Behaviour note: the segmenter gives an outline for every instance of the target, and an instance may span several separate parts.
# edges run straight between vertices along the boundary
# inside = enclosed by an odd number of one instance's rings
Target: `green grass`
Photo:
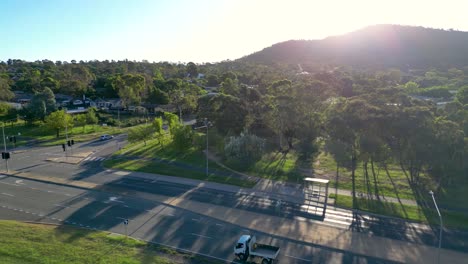
[[[374,165],[377,180],[377,184],[379,195],[390,197],[414,200],[415,197],[403,172],[397,165],[388,165],[388,172],[392,180],[392,182],[384,169]],[[321,152],[317,159],[319,162],[314,167],[316,173],[322,177],[329,178],[330,180],[330,186],[334,187],[336,182],[336,163],[331,155]],[[338,184],[338,188],[341,189],[352,190],[351,174],[351,170],[341,167],[340,166]],[[356,192],[368,193],[367,184],[365,181],[363,164],[361,162],[357,167],[355,172],[356,180]],[[369,190],[371,193],[375,193],[374,185],[371,167],[368,164],[369,182],[370,180]],[[428,178],[424,175],[422,175],[423,180]]]
[[[416,206],[408,205],[402,205],[394,203],[389,202],[385,202],[374,200],[369,200],[365,198],[357,198],[357,204],[356,209],[374,213],[379,214],[407,219],[409,220],[421,222],[427,222],[427,218],[425,216],[423,211],[420,207]],[[353,208],[352,203],[352,196],[330,194],[330,198],[335,198],[337,206],[349,208]]]
[[[435,224],[439,224],[439,219],[435,211],[431,209],[424,209],[419,206],[396,204],[398,203],[385,202],[374,200],[369,200],[365,198],[357,198],[357,205],[355,208],[363,211],[395,217],[401,218],[413,221]],[[468,230],[468,214],[466,213],[457,212],[442,210],[441,213],[443,215],[444,223],[446,227]],[[350,196],[330,194],[329,197],[335,199],[337,207],[353,208],[352,203],[352,197]]]
[[[64,143],[66,139],[65,130],[61,130],[59,138],[56,137],[56,131],[51,130],[39,122],[37,122],[31,125],[28,125],[22,121],[13,124],[5,126],[5,135],[8,136],[15,135],[17,138],[17,146],[21,146],[30,141],[34,141],[39,142],[39,145],[46,146],[58,145]],[[75,127],[68,129],[68,137],[73,139],[78,142],[82,141],[86,141],[97,138],[102,134],[117,134],[123,131],[113,127],[94,125],[87,125],[83,131],[83,127]],[[13,143],[7,142],[9,148],[13,147]],[[22,135],[18,135],[19,132]]]
[[[195,171],[188,168],[182,168],[178,166],[144,159],[158,158],[165,159],[169,161],[175,161],[201,168],[206,167],[206,159],[204,154],[193,147],[181,152],[174,148],[169,137],[167,137],[162,147],[157,140],[148,140],[146,145],[142,142],[127,145],[126,147],[114,154],[114,158],[104,162],[104,166],[112,168],[160,174],[214,182],[239,186],[244,187],[253,187],[255,182],[242,179],[232,176],[219,176],[211,173],[207,176],[205,172],[201,171]],[[230,174],[230,172],[219,166],[216,163],[209,161],[209,168],[225,172]],[[137,160],[125,159],[125,156],[132,157],[138,156],[144,158]]]
[[[129,264],[144,263],[164,264],[177,263],[169,259],[176,255],[189,263],[191,259],[197,258],[197,263],[215,263],[210,260],[203,261],[198,257],[177,252],[173,250],[149,244],[145,242],[118,235],[114,235],[107,232],[101,232],[75,228],[66,226],[56,226],[29,224],[12,221],[0,221],[0,263],[19,263],[23,264],[27,263],[36,264],[45,263],[50,264],[67,263],[123,263]]]
[[[236,168],[250,175],[254,175],[260,177],[273,180],[281,181],[296,182],[300,182],[303,177],[297,170],[298,160],[297,156],[293,151],[285,155],[276,151],[275,153],[269,153],[264,155],[261,160],[255,163],[252,167],[248,168]]]

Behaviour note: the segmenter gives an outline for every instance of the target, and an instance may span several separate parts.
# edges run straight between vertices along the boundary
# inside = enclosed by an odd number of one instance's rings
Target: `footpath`
[[[356,232],[346,229],[323,225],[314,221],[302,218],[292,219],[258,213],[188,200],[183,195],[175,199],[167,199],[162,202],[168,205],[180,208],[211,217],[255,231],[302,243],[315,247],[337,252],[350,252],[358,255],[369,256],[378,259],[404,263],[433,263],[437,256],[437,248],[425,245],[407,242]],[[113,170],[107,170],[114,174],[125,174],[129,176],[171,182],[193,186],[193,189],[204,187],[224,191],[262,196],[277,197],[277,196],[290,197],[289,199],[300,199],[292,196],[293,190],[285,189],[287,194],[270,192],[282,187],[274,183],[263,182],[251,189],[196,180],[154,174],[135,172],[128,172]],[[20,172],[12,171],[8,175],[34,180],[70,186],[92,190],[106,188],[102,185],[85,181],[43,176]],[[465,263],[468,258],[468,254],[446,249],[441,249],[441,256],[440,263]]]

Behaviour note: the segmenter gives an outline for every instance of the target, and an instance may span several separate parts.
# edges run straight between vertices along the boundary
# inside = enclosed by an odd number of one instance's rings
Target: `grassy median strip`
[[[191,255],[178,252],[171,249],[152,245],[142,241],[106,232],[88,230],[65,226],[30,224],[13,221],[0,221],[0,263],[32,263],[36,264],[43,263],[78,263],[124,263],[128,264],[145,263],[163,264],[178,263],[219,263]]]
[[[211,173],[207,176],[205,172],[195,171],[164,163],[155,161],[143,160],[114,159],[105,160],[104,166],[111,168],[150,173],[154,173],[163,175],[174,176],[192,179],[208,181],[225,184],[233,185],[243,187],[253,187],[256,182],[240,179],[235,177],[223,176],[218,176]]]

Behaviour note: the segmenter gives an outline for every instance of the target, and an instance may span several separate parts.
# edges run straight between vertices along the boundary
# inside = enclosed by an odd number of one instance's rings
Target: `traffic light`
[[[16,136],[13,136],[13,141],[16,145]]]
[[[66,147],[65,144],[62,144],[63,151],[66,151]]]
[[[2,152],[2,159],[9,159],[10,157],[10,153],[8,152]]]
[[[71,142],[71,145],[74,145],[74,140],[72,138]]]
[[[68,147],[69,146],[71,146],[71,141],[69,139],[67,142]]]
[[[11,137],[13,136],[9,137],[9,141],[12,142],[13,141],[13,137]]]

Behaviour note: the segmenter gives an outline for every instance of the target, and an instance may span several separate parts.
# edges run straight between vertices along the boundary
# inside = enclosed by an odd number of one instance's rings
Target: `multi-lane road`
[[[268,228],[252,229],[252,225],[239,223],[258,222],[258,216],[282,218],[291,220],[315,218],[299,204],[283,201],[280,214],[275,206],[278,202],[271,198],[256,196],[247,193],[199,187],[175,181],[168,181],[161,177],[109,170],[102,167],[100,163],[125,142],[122,136],[113,140],[102,142],[96,141],[74,145],[74,152],[90,153],[77,164],[62,163],[45,161],[52,157],[59,157],[64,154],[60,146],[41,148],[28,148],[16,151],[9,163],[10,170],[27,175],[88,182],[95,184],[96,188],[85,188],[71,184],[61,184],[21,177],[17,177],[6,174],[0,177],[0,218],[73,225],[83,227],[120,233],[125,233],[123,221],[129,218],[128,234],[134,237],[225,260],[234,261],[232,248],[237,238],[242,234],[256,234],[261,241],[281,246],[280,263],[392,263],[391,258],[382,258],[340,248],[311,242],[304,239],[296,238],[292,232],[281,235],[268,233]],[[411,227],[387,220],[388,226],[370,227],[372,219],[366,218],[369,222],[362,226],[370,232],[415,243],[433,243],[434,236],[432,230],[415,225]],[[323,224],[337,226],[345,231],[349,227],[348,220],[352,217],[349,212],[329,209],[330,220]],[[223,210],[226,216],[216,217],[216,210]],[[272,230],[276,227],[272,224]]]

